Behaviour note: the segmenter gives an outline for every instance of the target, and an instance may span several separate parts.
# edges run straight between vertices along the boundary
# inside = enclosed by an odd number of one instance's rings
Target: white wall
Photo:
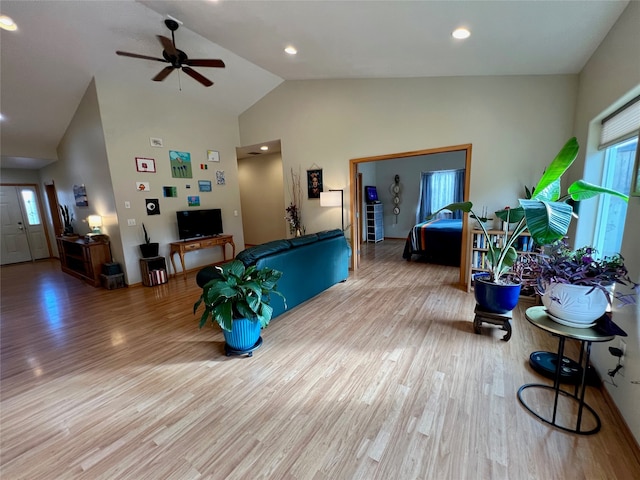
[[[210,104],[182,94],[177,90],[169,97],[163,89],[155,89],[153,83],[139,86],[130,85],[124,90],[119,80],[103,77],[96,80],[100,111],[106,145],[110,178],[114,187],[115,211],[120,227],[124,260],[126,267],[128,283],[140,283],[139,254],[138,245],[143,242],[143,233],[140,224],[144,222],[152,241],[160,243],[160,255],[166,256],[168,265],[169,242],[179,241],[175,211],[193,208],[221,208],[224,233],[233,235],[237,252],[244,247],[241,215],[234,216],[234,211],[241,209],[235,148],[240,145],[237,118],[234,114],[216,109]],[[193,178],[173,178],[169,160],[169,150],[190,152]],[[189,252],[185,257],[187,270],[222,260],[221,248]],[[135,157],[155,158],[156,173],[142,173],[136,171]],[[160,215],[147,215],[146,199],[159,199]],[[171,198],[163,196],[163,186],[177,186],[179,197]],[[197,180],[211,180],[212,192],[199,192]],[[207,162],[207,150],[217,150],[220,154],[220,162]],[[187,196],[200,196],[200,207],[188,207]],[[226,185],[216,185],[216,171],[223,171],[226,178]],[[146,192],[136,190],[136,182],[149,182],[150,190]],[[156,148],[151,146],[150,137],[162,138],[164,147]],[[134,219],[137,225],[129,228],[127,219]],[[131,208],[125,208],[125,202],[129,202]],[[232,254],[228,246],[227,259]]]
[[[602,154],[596,150],[599,131],[598,125],[600,120],[630,99],[640,94],[640,27],[640,2],[631,2],[580,74],[576,118],[576,135],[582,148],[575,166],[571,169],[572,181],[581,177],[585,164],[585,159],[596,161]],[[627,307],[614,311],[614,321],[629,334],[625,339],[627,345],[624,372],[614,378],[617,388],[607,382],[605,385],[625,419],[637,441],[640,442],[640,384],[631,382],[640,382],[640,304],[635,307]],[[621,252],[634,281],[640,282],[640,213],[640,197],[630,197]],[[592,361],[601,378],[608,379],[607,371],[615,366],[617,360],[609,354],[607,346],[619,346],[617,337],[613,342],[593,345]],[[580,222],[588,215],[587,205],[580,205]],[[584,177],[592,179],[591,172],[587,168]]]
[[[377,162],[376,183],[380,201],[384,203],[384,217],[383,221],[385,237],[394,238],[406,238],[410,230],[416,224],[416,212],[418,204],[422,172],[453,169],[465,169],[466,151],[458,151],[379,161]],[[393,207],[391,187],[394,183],[394,178],[397,173],[400,177],[400,214],[396,217],[393,213]]]
[[[242,211],[243,230],[245,243],[249,245],[255,245],[278,239],[286,238],[289,232],[285,216],[285,206],[284,195],[285,189],[281,153],[270,154],[238,159],[238,173]]]
[[[86,222],[87,215],[98,214],[103,217],[103,233],[108,234],[111,240],[111,250],[116,262],[122,262],[120,235],[115,212],[115,204],[112,184],[110,179],[104,137],[99,112],[95,82],[92,81],[85,92],[67,129],[57,148],[58,161],[51,164],[40,170],[40,178],[42,183],[54,181],[59,204],[68,206],[75,216],[74,231],[82,236],[91,230]],[[73,191],[73,185],[85,185],[89,206],[76,206]],[[49,231],[50,238],[54,238],[53,232]]]
[[[475,203],[495,210],[514,203],[526,185],[531,185],[572,134],[577,84],[577,75],[553,76],[466,77],[358,80],[289,81],[280,85],[240,116],[241,144],[255,144],[266,138],[281,138],[284,171],[301,166],[303,171],[315,164],[322,168],[325,188],[349,188],[349,159],[472,143],[472,158],[470,197]],[[307,232],[333,228],[332,218],[322,215],[319,205],[305,198],[303,207]],[[345,194],[345,213],[349,207],[349,197]]]
[[[8,168],[6,169],[0,169],[0,182],[4,184],[39,184],[39,173],[37,170],[23,169],[14,169]]]

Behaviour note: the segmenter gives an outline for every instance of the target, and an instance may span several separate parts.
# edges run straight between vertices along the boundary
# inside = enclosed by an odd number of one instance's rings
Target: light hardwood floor
[[[13,479],[367,479],[640,479],[640,455],[621,420],[597,388],[588,387],[587,401],[600,415],[603,425],[599,434],[581,438],[549,427],[530,415],[516,400],[517,389],[526,382],[548,382],[530,369],[527,356],[534,350],[556,350],[557,340],[526,322],[521,307],[514,312],[512,340],[501,342],[503,332],[488,325],[479,336],[472,331],[473,296],[457,287],[458,269],[401,260],[402,241],[364,245],[363,268],[342,283],[278,318],[263,332],[264,344],[252,357],[224,357],[222,333],[211,327],[199,330],[191,307],[199,294],[194,272],[157,287],[134,287],[109,291],[91,287],[61,272],[57,260],[1,268],[1,479]]]

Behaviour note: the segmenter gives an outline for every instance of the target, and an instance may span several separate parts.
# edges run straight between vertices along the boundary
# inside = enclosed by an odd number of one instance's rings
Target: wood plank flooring
[[[640,479],[640,454],[619,416],[598,388],[588,387],[587,401],[600,415],[603,425],[600,433],[585,438],[550,428],[528,413],[517,401],[516,392],[523,383],[549,383],[530,369],[527,356],[534,350],[556,350],[557,340],[526,322],[520,307],[514,312],[512,340],[502,342],[503,331],[484,325],[480,336],[473,333],[473,296],[457,287],[458,269],[401,260],[403,241],[389,241],[363,245],[363,266],[346,281],[274,320],[263,333],[264,345],[250,357],[224,357],[222,333],[215,327],[199,329],[191,308],[199,294],[194,272],[157,287],[135,287],[113,290],[95,289],[60,271],[57,260],[1,267],[1,326],[0,479],[17,479],[332,479]],[[543,409],[546,399],[532,399]]]

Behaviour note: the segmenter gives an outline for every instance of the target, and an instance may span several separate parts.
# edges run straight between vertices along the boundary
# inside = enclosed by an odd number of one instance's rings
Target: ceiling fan
[[[171,32],[172,38],[170,39],[164,36],[158,35],[157,36],[164,50],[162,51],[163,58],[158,58],[139,54],[120,51],[116,51],[117,55],[169,63],[170,65],[161,70],[152,80],[155,81],[163,81],[174,69],[180,69],[185,73],[206,87],[213,85],[213,82],[191,68],[191,66],[225,68],[224,62],[219,59],[189,59],[186,53],[176,48],[174,32],[179,28],[179,24],[176,20],[169,18],[164,23]]]

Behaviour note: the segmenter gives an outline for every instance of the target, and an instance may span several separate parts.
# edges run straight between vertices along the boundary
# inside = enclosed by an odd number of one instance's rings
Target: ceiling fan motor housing
[[[174,32],[179,28],[179,26],[178,22],[172,19],[169,18],[164,20],[166,21],[164,22],[168,29]]]

